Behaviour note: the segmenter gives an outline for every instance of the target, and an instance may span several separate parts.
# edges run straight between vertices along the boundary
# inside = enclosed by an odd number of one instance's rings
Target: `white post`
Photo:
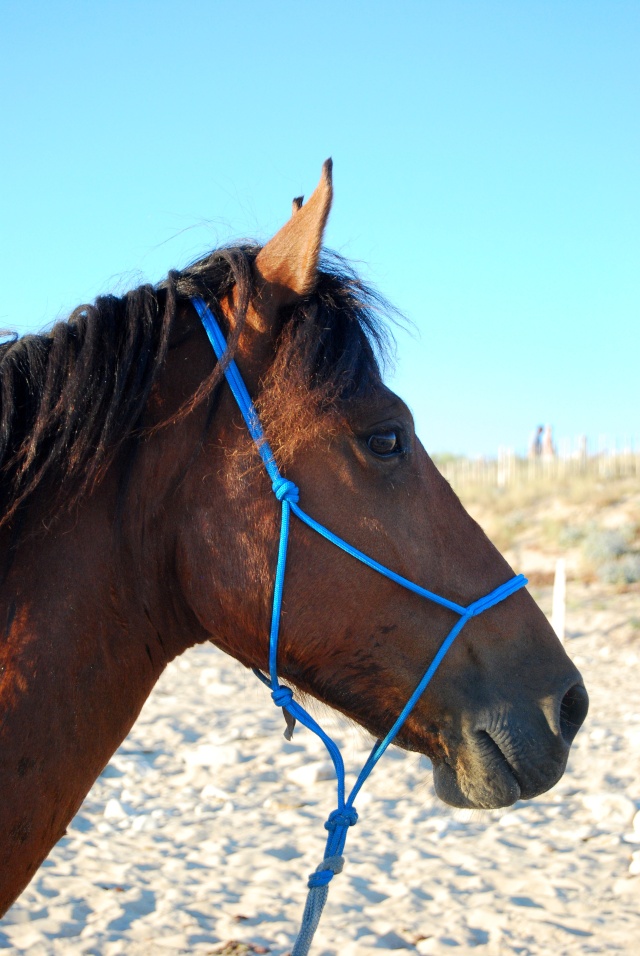
[[[566,597],[566,562],[564,558],[559,558],[556,562],[553,590],[551,624],[557,636],[562,644],[564,644],[565,638],[565,619]]]

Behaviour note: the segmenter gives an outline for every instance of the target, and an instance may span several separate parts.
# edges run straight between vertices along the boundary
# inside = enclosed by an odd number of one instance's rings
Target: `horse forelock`
[[[286,466],[301,443],[323,434],[347,419],[350,405],[364,398],[380,385],[384,367],[390,361],[392,340],[388,324],[397,314],[382,296],[362,282],[350,264],[336,254],[324,253],[313,293],[301,300],[283,324],[276,344],[275,357],[264,379],[264,386],[257,400],[258,411],[268,440],[281,466]]]
[[[129,439],[133,447],[145,431],[144,413],[151,390],[167,357],[180,308],[194,295],[202,296],[215,308],[233,289],[237,323],[228,343],[232,354],[236,351],[252,289],[252,265],[260,247],[249,245],[219,249],[180,272],[172,272],[159,286],[143,285],[119,297],[110,294],[75,309],[66,321],[59,322],[47,333],[11,339],[0,346],[0,526],[5,525],[45,481],[55,488],[55,507],[77,500],[93,486]],[[383,317],[393,312],[379,295],[366,286],[346,261],[334,254],[324,255],[315,289],[288,313],[278,335],[273,363],[266,373],[258,403],[268,437],[281,461],[287,461],[304,438],[344,414],[346,406],[380,381],[380,359],[388,357],[390,340]],[[178,417],[186,415],[212,393],[223,376],[217,366],[207,380],[199,383]]]

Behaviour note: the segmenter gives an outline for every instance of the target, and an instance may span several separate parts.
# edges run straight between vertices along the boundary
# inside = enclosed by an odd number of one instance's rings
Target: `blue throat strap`
[[[316,734],[327,748],[335,769],[337,781],[337,806],[324,825],[328,832],[324,859],[308,880],[309,892],[299,934],[290,956],[305,956],[308,952],[327,897],[328,884],[334,875],[342,870],[344,861],[342,856],[349,827],[357,822],[358,816],[354,806],[355,798],[375,766],[394,739],[423,693],[455,639],[468,621],[502,601],[528,583],[524,575],[517,575],[487,595],[465,607],[434,593],[387,568],[354,547],[317,522],[299,507],[299,489],[281,475],[265,437],[256,411],[234,360],[226,357],[226,340],[210,309],[201,298],[193,298],[193,304],[201,319],[218,360],[224,363],[224,373],[271,481],[274,494],[281,503],[281,527],[275,578],[269,646],[269,677],[255,669],[256,676],[270,688],[273,702],[291,716],[290,727],[298,721]],[[279,683],[277,671],[278,640],[291,512],[316,532],[357,560],[405,588],[458,614],[459,618],[443,642],[427,670],[384,738],[376,742],[350,792],[346,796],[344,763],[338,746],[294,698],[290,688]]]

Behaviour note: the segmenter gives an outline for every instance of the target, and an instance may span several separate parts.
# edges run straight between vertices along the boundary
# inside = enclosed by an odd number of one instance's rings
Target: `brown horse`
[[[510,578],[512,572],[433,465],[414,433],[410,411],[381,381],[378,358],[384,345],[383,301],[366,288],[342,259],[319,255],[331,198],[330,163],[313,195],[266,246],[221,249],[161,283],[81,307],[48,334],[5,343],[0,349],[2,546],[0,689],[0,911],[6,910],[62,835],[92,784],[129,730],[167,662],[197,642],[211,641],[249,667],[266,668],[271,597],[278,537],[279,507],[189,298],[199,295],[217,312],[283,472],[300,487],[303,509],[361,550],[408,578],[465,606]],[[497,807],[535,796],[555,784],[564,770],[571,741],[586,714],[587,698],[578,673],[530,596],[523,589],[467,625],[399,735],[398,744],[431,757],[438,795],[455,806]],[[456,616],[381,577],[294,520],[283,608],[278,666],[281,679],[343,712],[380,738],[389,730]]]

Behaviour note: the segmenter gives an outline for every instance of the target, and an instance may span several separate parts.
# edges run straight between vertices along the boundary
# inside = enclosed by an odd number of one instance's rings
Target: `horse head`
[[[245,273],[215,303],[284,474],[298,486],[303,510],[361,551],[406,578],[465,607],[510,578],[514,572],[463,507],[422,446],[406,404],[383,384],[374,350],[376,330],[371,296],[353,274],[321,261],[320,250],[332,194],[330,165],[325,166],[320,184],[305,206],[295,201],[292,218],[257,254],[246,252]],[[501,807],[548,790],[562,776],[572,741],[587,712],[587,697],[579,675],[532,596],[523,590],[468,623],[397,737],[397,743],[431,758],[437,795],[455,807]],[[456,619],[454,613],[409,592],[352,559],[298,521],[292,523],[277,669],[280,678],[356,720],[376,737],[384,737]],[[223,386],[206,414],[212,423],[173,500],[177,526],[172,530],[181,600],[204,635],[250,667],[266,669],[270,607],[278,537],[278,504],[230,394]],[[212,357],[202,331],[198,329],[172,356],[170,368],[200,366]]]

